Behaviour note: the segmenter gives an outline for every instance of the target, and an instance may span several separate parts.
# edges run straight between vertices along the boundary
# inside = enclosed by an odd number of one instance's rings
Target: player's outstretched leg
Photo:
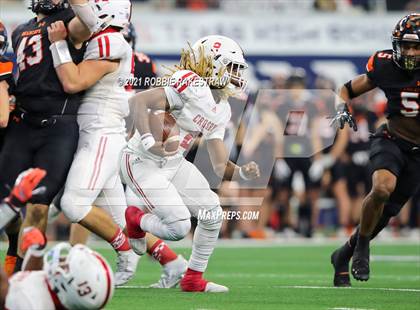
[[[380,169],[375,171],[373,175],[373,182],[372,189],[363,202],[359,234],[353,256],[351,271],[352,274],[355,279],[361,281],[368,281],[370,272],[369,265],[369,243],[373,232],[382,214],[385,202],[387,201],[394,190],[397,182],[397,177],[389,171],[384,169]]]
[[[210,282],[209,282],[203,278],[203,274],[207,267],[209,259],[213,251],[217,241],[222,222],[222,208],[219,206],[209,211],[209,215],[204,219],[199,219],[197,227],[194,233],[192,248],[192,252],[187,271],[180,284],[182,290],[188,292],[228,292],[229,289],[225,286]]]

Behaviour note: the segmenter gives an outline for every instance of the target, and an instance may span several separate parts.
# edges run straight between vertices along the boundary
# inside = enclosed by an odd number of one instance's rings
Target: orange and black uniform
[[[54,197],[64,184],[78,143],[77,111],[80,103],[80,96],[65,94],[54,68],[51,53],[49,49],[50,43],[48,37],[47,28],[51,23],[61,20],[66,24],[75,16],[71,9],[62,9],[38,21],[34,18],[16,28],[12,35],[12,45],[17,58],[17,79],[14,93],[16,97],[16,108],[11,117],[0,159],[0,184],[6,184],[11,187],[20,172],[34,166],[47,170],[47,175],[40,184],[48,188],[45,193],[34,198],[29,202],[34,203],[49,205]],[[70,42],[69,47],[74,63],[78,63],[83,60],[83,49],[76,50]],[[5,186],[1,186],[0,198],[7,196],[8,192]]]
[[[371,138],[370,157],[373,170],[385,169],[393,173],[398,179],[396,187],[384,209],[384,213],[390,216],[396,215],[409,198],[414,194],[416,190],[420,185],[420,146],[398,137],[391,135],[386,125],[382,125]],[[392,50],[383,50],[375,53],[369,60],[367,66],[367,75],[372,82],[378,87],[383,90],[388,100],[386,112],[387,118],[391,119],[397,115],[405,117],[415,118],[420,123],[420,70],[416,70],[410,71],[401,69],[392,59]]]
[[[13,69],[13,65],[12,61],[7,58],[8,57],[0,56],[0,82],[1,82],[5,81],[8,85],[8,92],[10,96],[13,92],[14,90]],[[0,150],[2,149],[6,130],[5,128],[1,128],[0,131]]]

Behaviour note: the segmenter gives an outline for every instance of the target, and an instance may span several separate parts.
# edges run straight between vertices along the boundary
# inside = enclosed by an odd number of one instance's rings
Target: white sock
[[[211,230],[203,228],[199,222],[195,231],[193,240],[192,249],[192,253],[189,262],[189,268],[196,271],[203,272],[206,270],[208,264],[209,258],[213,251],[217,241],[220,229],[211,229]]]
[[[171,240],[176,241],[184,238],[189,231],[191,227],[191,223],[190,219],[185,219],[170,223],[165,223],[157,216],[153,214],[146,214],[141,218],[140,227],[143,231],[149,232],[159,238],[166,240]]]

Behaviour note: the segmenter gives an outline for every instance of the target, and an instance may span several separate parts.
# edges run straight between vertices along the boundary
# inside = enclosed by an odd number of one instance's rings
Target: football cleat
[[[143,255],[147,252],[146,236],[144,231],[140,227],[140,219],[145,213],[138,208],[133,206],[130,206],[126,209],[125,214],[127,233],[130,245],[134,252],[138,255]]]
[[[331,258],[331,264],[333,265],[334,269],[334,278],[333,283],[335,287],[351,287],[350,276],[349,277],[348,266],[349,262],[347,261],[340,261],[339,258],[339,253],[340,249],[338,249],[332,253]],[[343,271],[343,270],[347,270],[348,271]]]
[[[214,283],[215,282],[208,282],[205,288],[204,292],[219,293],[224,293],[229,291],[228,287]]]
[[[126,284],[135,274],[140,257],[132,250],[127,251],[119,251],[117,254],[117,270],[115,273],[115,285],[120,286]]]
[[[163,266],[163,272],[158,282],[155,283],[149,286],[152,288],[172,288],[176,287],[179,282],[180,282],[186,271],[188,266],[188,263],[182,255],[178,255],[177,259],[169,262]]]
[[[360,249],[359,244],[358,244],[354,252],[353,257],[351,271],[352,274],[355,279],[361,281],[368,281],[370,272],[369,265],[369,247]]]
[[[180,283],[181,290],[185,292],[201,292],[218,293],[222,293],[230,291],[228,288],[222,285],[217,284],[213,282],[209,282],[201,277],[203,273],[194,271],[188,269],[186,274],[183,278]]]

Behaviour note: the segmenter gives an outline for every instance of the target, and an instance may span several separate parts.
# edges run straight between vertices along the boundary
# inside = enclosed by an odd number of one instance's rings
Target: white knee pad
[[[183,239],[189,232],[191,228],[191,220],[189,219],[184,219],[186,220],[182,220],[167,224],[168,230],[168,238],[166,239],[173,241],[177,241]]]
[[[61,207],[62,211],[68,220],[72,222],[73,223],[79,223],[82,219],[86,217],[89,212],[91,211],[92,207],[91,205],[82,205],[79,203],[77,203],[77,196],[70,193],[65,193],[62,198],[61,201]]]
[[[217,207],[212,209],[205,212],[206,216],[203,217],[198,219],[198,225],[207,230],[220,230],[223,220],[223,211],[221,207],[217,205]]]

